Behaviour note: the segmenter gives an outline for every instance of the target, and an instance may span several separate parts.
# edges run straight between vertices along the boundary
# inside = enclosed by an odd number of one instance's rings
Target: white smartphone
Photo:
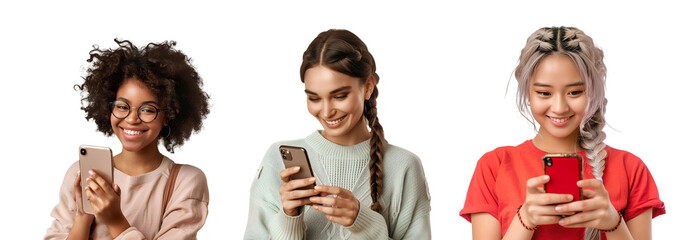
[[[90,176],[89,171],[94,169],[98,174],[111,184],[113,184],[113,169],[112,152],[110,148],[97,146],[85,145],[81,145],[79,148],[79,164],[81,175],[81,181],[82,203],[82,207],[85,213],[94,214],[91,204],[87,198],[86,190],[87,184],[86,180]]]

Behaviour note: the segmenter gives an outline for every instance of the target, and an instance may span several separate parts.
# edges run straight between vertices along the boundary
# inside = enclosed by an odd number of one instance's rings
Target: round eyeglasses
[[[138,107],[132,107],[125,101],[118,100],[112,103],[112,113],[116,118],[120,119],[124,119],[129,116],[132,109],[136,108],[137,115],[140,120],[145,123],[149,123],[153,121],[157,118],[159,112],[165,109],[160,109],[149,103],[145,103]]]

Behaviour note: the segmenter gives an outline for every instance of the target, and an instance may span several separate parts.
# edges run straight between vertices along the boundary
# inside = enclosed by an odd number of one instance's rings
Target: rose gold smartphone
[[[279,148],[279,152],[283,161],[285,168],[291,168],[289,167],[299,166],[301,170],[297,173],[292,175],[289,179],[302,179],[306,178],[313,177],[313,173],[308,157],[306,150],[304,148],[300,147],[281,145]],[[314,184],[305,187],[297,188],[300,189],[313,189],[316,183],[312,183]]]
[[[83,210],[87,213],[94,214],[91,204],[87,198],[86,190],[87,184],[86,180],[90,175],[88,171],[94,169],[102,177],[111,184],[113,184],[113,169],[112,152],[110,148],[97,146],[81,145],[79,148],[79,164],[81,175],[81,186]]]

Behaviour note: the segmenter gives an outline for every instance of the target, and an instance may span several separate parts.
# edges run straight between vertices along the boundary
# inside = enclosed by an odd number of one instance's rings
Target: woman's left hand
[[[564,218],[558,222],[561,226],[571,228],[579,228],[584,227],[602,229],[611,229],[615,227],[619,220],[619,215],[610,201],[608,193],[600,180],[595,179],[578,180],[577,185],[582,188],[592,188],[592,190],[586,189],[584,191],[585,200],[575,201],[569,203],[556,206],[556,211],[561,212],[579,212],[575,214]]]
[[[321,205],[312,205],[313,208],[325,214],[326,218],[330,221],[340,224],[346,227],[351,226],[354,222],[360,209],[360,203],[351,192],[340,187],[332,186],[322,186],[320,185],[315,187],[316,191],[320,192],[320,196],[311,197],[310,202]],[[336,197],[328,197],[328,195],[336,195]]]
[[[116,185],[112,185],[94,171],[89,171],[90,175],[87,180],[88,186],[86,190],[87,197],[91,204],[95,214],[95,217],[98,221],[107,226],[112,237],[116,237],[130,226],[127,220],[123,214],[120,207],[120,188]]]

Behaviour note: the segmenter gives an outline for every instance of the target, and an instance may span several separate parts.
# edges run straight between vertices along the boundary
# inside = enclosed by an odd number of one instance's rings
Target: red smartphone
[[[569,194],[573,195],[575,201],[582,200],[583,193],[583,189],[576,185],[576,182],[583,179],[583,160],[581,155],[575,153],[573,154],[546,154],[542,157],[544,172],[544,174],[550,176],[550,180],[544,186],[545,193],[552,193]]]

